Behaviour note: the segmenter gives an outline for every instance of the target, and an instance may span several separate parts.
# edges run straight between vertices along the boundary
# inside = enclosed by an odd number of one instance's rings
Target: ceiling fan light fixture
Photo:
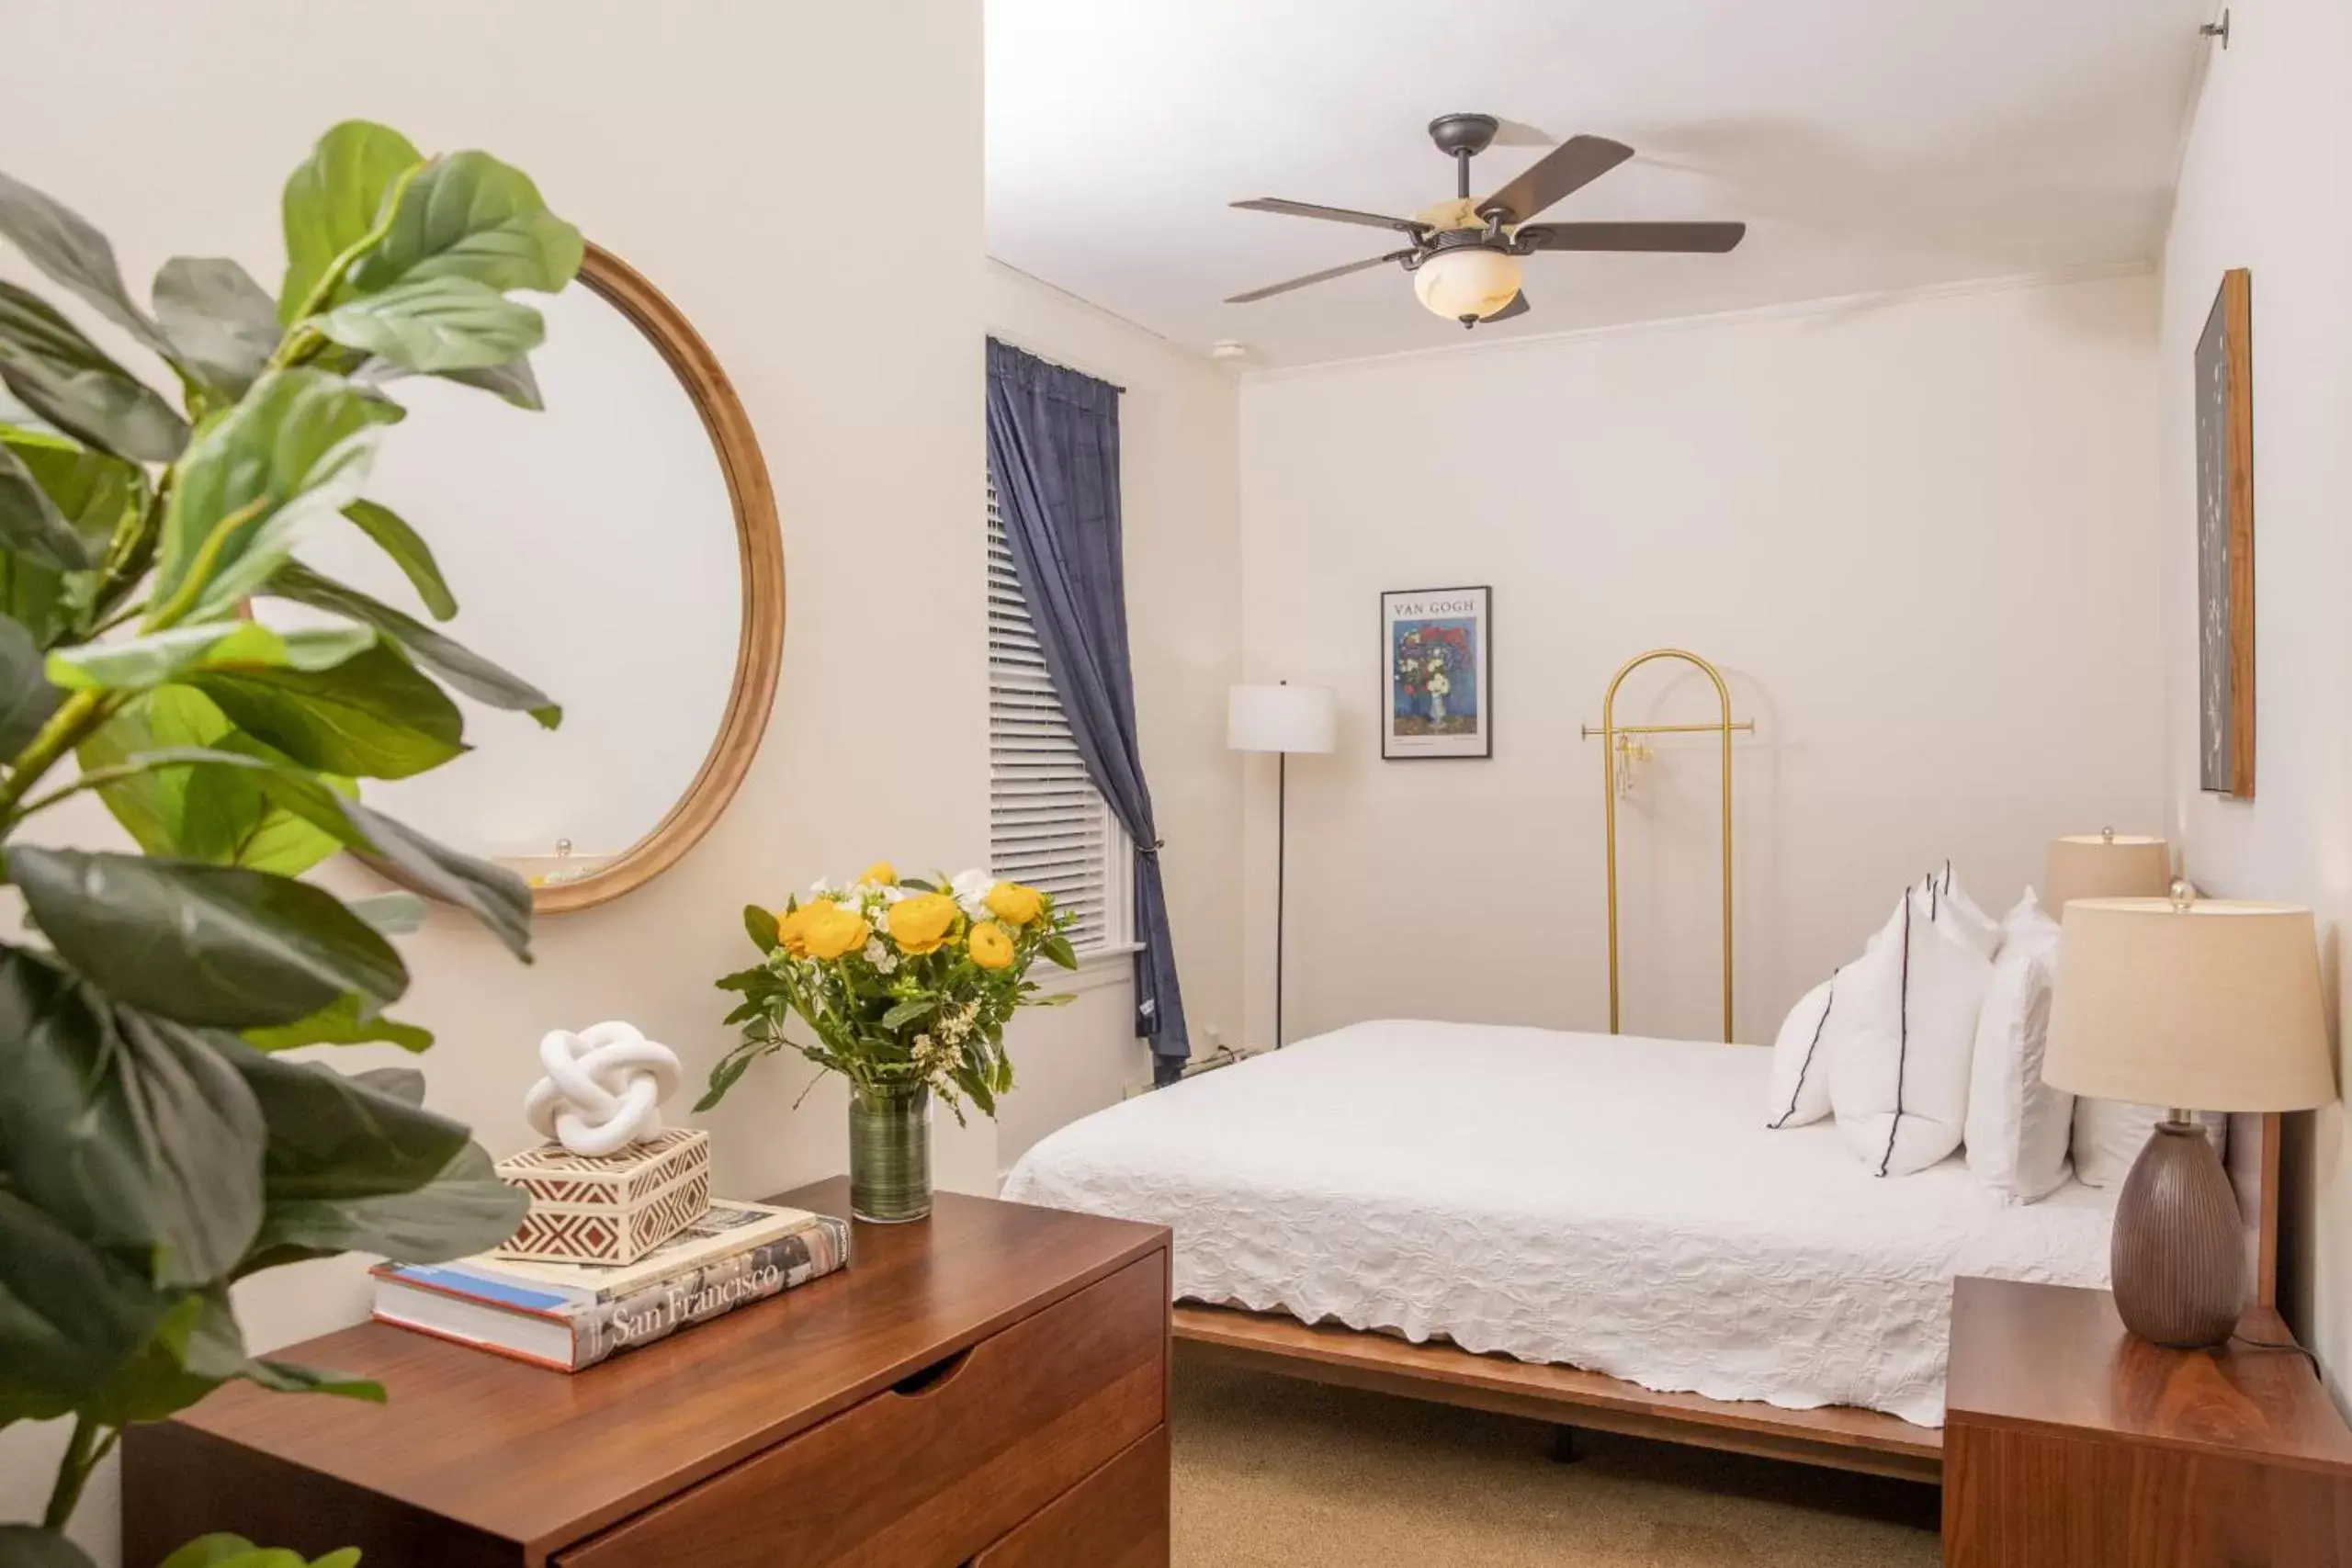
[[[1476,245],[1442,251],[1422,262],[1413,274],[1416,296],[1430,311],[1451,321],[1485,319],[1505,308],[1521,290],[1520,259],[1506,252]]]

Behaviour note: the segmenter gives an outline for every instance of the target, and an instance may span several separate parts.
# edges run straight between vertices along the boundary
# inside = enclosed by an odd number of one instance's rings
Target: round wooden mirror
[[[556,731],[459,699],[475,750],[439,771],[368,788],[370,800],[452,846],[507,864],[534,881],[538,913],[580,909],[619,897],[669,868],[707,831],[740,786],[765,728],[777,682],[786,609],[782,547],[772,489],[748,416],[708,346],[662,292],[618,258],[591,243],[573,288],[543,301],[548,340],[532,356],[545,407],[540,412],[488,407],[480,389],[414,378],[400,389],[410,412],[399,443],[387,444],[368,492],[425,530],[464,610],[452,628],[463,642],[547,691],[565,710]],[[385,598],[399,590],[366,541],[351,537],[322,550],[321,569]]]

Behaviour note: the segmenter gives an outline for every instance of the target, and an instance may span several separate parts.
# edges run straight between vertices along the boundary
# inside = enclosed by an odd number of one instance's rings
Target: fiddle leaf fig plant
[[[412,1069],[341,1070],[290,1049],[377,1042],[421,1052],[432,1036],[388,1016],[411,977],[387,933],[414,928],[413,894],[345,902],[301,875],[346,849],[397,867],[410,884],[466,911],[527,962],[531,893],[514,874],[437,843],[362,803],[361,781],[417,775],[468,749],[458,694],[554,728],[561,711],[544,693],[417,617],[305,566],[297,551],[320,530],[356,529],[395,563],[430,621],[447,620],[458,603],[421,531],[361,492],[372,454],[402,418],[401,378],[436,376],[527,409],[540,402],[526,356],[545,333],[540,313],[514,294],[560,291],[576,273],[583,244],[522,173],[478,151],[427,157],[391,129],[356,121],[329,130],[284,189],[285,277],[274,297],[232,260],[181,257],[164,263],[144,304],[130,294],[107,238],[67,206],[0,174],[0,232],[30,268],[161,363],[177,386],[170,398],[119,362],[48,298],[0,277],[0,876],[20,897],[27,936],[0,943],[0,1425],[71,1417],[72,1433],[41,1520],[0,1528],[0,1564],[84,1562],[62,1533],[90,1474],[126,1426],[169,1417],[232,1379],[279,1391],[381,1399],[376,1387],[251,1352],[229,1289],[260,1269],[352,1251],[429,1263],[494,1246],[526,1209],[461,1124],[423,1108],[423,1077]],[[66,846],[44,814],[83,794],[98,798],[141,852]],[[275,1562],[300,1559],[211,1536],[172,1561]]]

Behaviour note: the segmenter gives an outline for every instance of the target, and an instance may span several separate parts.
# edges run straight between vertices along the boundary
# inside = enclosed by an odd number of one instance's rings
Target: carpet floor
[[[1538,1423],[1228,1370],[1179,1350],[1172,1405],[1174,1568],[1927,1568],[1939,1562],[1935,1489],[1602,1434],[1580,1434],[1583,1458],[1565,1466],[1550,1460],[1550,1428]]]

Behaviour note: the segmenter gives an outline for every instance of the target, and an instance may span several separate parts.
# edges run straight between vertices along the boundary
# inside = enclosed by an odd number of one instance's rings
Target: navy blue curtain
[[[991,341],[988,344],[987,431],[989,466],[1006,533],[1042,651],[1090,776],[1135,845],[1136,1032],[1149,1041],[1158,1083],[1172,1081],[1190,1054],[1162,883],[1151,800],[1139,761],[1124,590],[1117,387]]]

